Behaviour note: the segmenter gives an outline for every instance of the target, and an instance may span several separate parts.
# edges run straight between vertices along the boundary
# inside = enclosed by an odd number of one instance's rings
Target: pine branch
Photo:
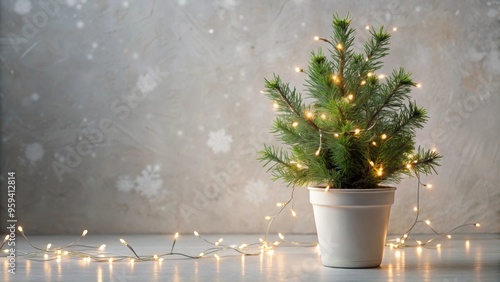
[[[310,97],[317,100],[321,104],[325,104],[329,101],[333,99],[338,98],[338,89],[333,82],[332,77],[333,70],[331,65],[323,54],[320,48],[317,52],[312,52],[311,55],[310,64],[306,73],[308,75],[308,79],[306,79],[306,83],[308,93]]]
[[[279,110],[282,111],[285,109],[289,110],[298,117],[302,117],[300,113],[302,108],[302,98],[296,92],[294,88],[291,92],[288,84],[283,84],[279,76],[274,75],[272,82],[266,79],[265,82],[267,90],[267,95],[270,99],[275,100],[279,100],[286,107],[279,107]]]
[[[427,120],[427,114],[424,108],[418,108],[414,102],[410,102],[408,106],[403,108],[400,114],[395,113],[392,119],[395,124],[395,128],[391,131],[391,135],[399,134],[401,131],[409,133],[414,134],[416,128],[422,129],[424,124]]]
[[[377,107],[376,111],[372,115],[367,123],[365,128],[370,128],[370,127],[377,117],[382,111],[386,107],[390,107],[393,100],[397,103],[395,106],[401,106],[400,99],[406,95],[408,91],[401,87],[413,85],[413,83],[410,78],[409,74],[405,73],[402,68],[398,73],[394,72],[392,76],[392,82],[390,78],[387,78],[388,81],[387,84],[388,87],[392,86],[392,89],[388,95],[387,94],[382,104]]]
[[[295,89],[291,92],[287,91],[283,91],[289,87],[284,87],[280,80],[279,76],[275,76],[272,82],[266,80],[266,85],[268,89],[274,90],[278,94],[280,99],[288,108],[295,115],[303,120],[317,131],[320,131],[320,129],[311,119],[305,118],[301,115],[300,111],[297,107],[293,105],[292,99],[288,98],[286,93],[291,93],[290,97],[291,96],[295,98],[295,104],[301,104],[302,99],[295,94]],[[272,97],[272,92],[271,95]]]
[[[333,24],[334,34],[332,40],[337,44],[334,48],[339,61],[338,80],[338,86],[340,93],[342,97],[346,96],[346,92],[344,80],[344,71],[346,64],[350,58],[352,51],[350,50],[352,45],[353,40],[352,33],[355,31],[349,27],[350,21],[351,21],[349,15],[345,18],[340,18],[338,15],[334,16],[332,26]]]
[[[385,57],[388,53],[389,47],[388,49],[389,42],[391,35],[382,26],[378,32],[373,28],[369,31],[372,36],[371,39],[366,42],[364,47],[366,56],[366,62],[365,67],[368,66],[371,71],[375,71],[379,69],[382,65],[381,58]]]
[[[281,149],[274,146],[266,146],[264,143],[264,150],[259,152],[260,154],[258,160],[267,162],[263,165],[266,166],[270,163],[272,162],[276,163],[272,165],[268,170],[268,171],[274,168],[274,166],[279,165],[287,167],[291,167],[289,163],[290,163],[290,159],[288,155]]]
[[[429,174],[433,172],[437,174],[437,171],[435,170],[435,166],[439,166],[438,160],[443,157],[434,150],[427,150],[427,151],[419,147],[417,150],[417,154],[415,156],[415,160],[412,164],[413,170],[416,172],[424,173],[425,174]]]
[[[290,122],[287,122],[282,119],[278,117],[275,121],[274,127],[273,128],[272,133],[279,135],[279,136],[281,140],[282,141],[287,144],[293,145],[302,143],[305,139],[299,134],[298,134],[296,129],[292,126],[290,126]]]

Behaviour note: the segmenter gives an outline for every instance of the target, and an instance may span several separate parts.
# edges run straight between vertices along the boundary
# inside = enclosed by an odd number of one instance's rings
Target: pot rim
[[[396,187],[388,186],[381,186],[374,188],[365,189],[347,188],[331,188],[328,190],[326,190],[326,187],[314,186],[309,186],[308,189],[309,191],[314,192],[316,191],[338,193],[354,193],[358,192],[363,193],[374,193],[383,192],[394,191],[398,189]]]

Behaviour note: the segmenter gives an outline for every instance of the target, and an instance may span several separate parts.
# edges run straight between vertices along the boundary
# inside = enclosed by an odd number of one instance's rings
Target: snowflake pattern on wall
[[[116,183],[116,188],[120,191],[128,193],[134,191],[138,193],[151,201],[159,197],[163,183],[163,180],[160,174],[160,170],[159,166],[154,166],[148,165],[141,172],[134,180],[128,175],[120,175]]]
[[[262,180],[254,181],[256,180],[252,180],[248,181],[244,189],[245,197],[245,199],[254,204],[257,205],[264,202],[268,199],[268,185],[261,181]]]
[[[39,143],[31,143],[26,146],[25,151],[25,157],[30,161],[31,165],[35,165],[35,163],[42,159],[44,155],[45,152],[42,145]]]
[[[161,188],[163,183],[163,179],[161,177],[159,173],[159,166],[153,166],[148,165],[141,173],[136,179],[136,183],[137,185],[135,189],[143,196],[149,199],[153,198],[157,196]]]
[[[230,149],[231,144],[233,140],[231,135],[226,134],[225,129],[221,129],[217,131],[210,131],[209,136],[209,138],[206,143],[212,150],[215,154],[221,153],[227,153]]]

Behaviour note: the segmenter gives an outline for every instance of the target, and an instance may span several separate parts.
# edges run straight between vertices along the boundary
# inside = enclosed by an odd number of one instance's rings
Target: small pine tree
[[[329,58],[320,49],[316,52],[312,52],[308,70],[296,69],[307,74],[306,89],[309,104],[305,103],[300,93],[285,83],[276,75],[270,80],[265,79],[266,95],[273,101],[277,114],[272,132],[288,147],[266,146],[260,153],[259,160],[270,166],[274,180],[281,179],[288,185],[300,186],[309,185],[327,186],[333,188],[376,188],[379,184],[389,182],[399,182],[403,174],[436,172],[435,167],[440,156],[437,152],[419,148],[415,150],[415,130],[423,127],[428,117],[425,109],[419,107],[410,98],[411,87],[420,86],[411,80],[410,74],[402,68],[385,77],[374,73],[383,66],[382,58],[388,55],[390,34],[383,28],[370,30],[371,37],[364,45],[364,54],[353,53],[354,29],[349,27],[351,19],[349,15],[344,19],[335,14],[333,18],[333,35],[330,39],[315,37],[315,39],[329,43]]]

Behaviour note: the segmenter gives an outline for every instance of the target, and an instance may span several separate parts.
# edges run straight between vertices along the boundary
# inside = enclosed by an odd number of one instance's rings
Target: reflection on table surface
[[[428,281],[500,281],[500,235],[487,235],[483,234],[467,235],[462,234],[440,240],[441,247],[411,247],[396,249],[386,247],[383,262],[380,268],[364,269],[342,269],[328,268],[321,265],[317,248],[313,247],[278,247],[272,255],[243,256],[233,251],[219,253],[219,259],[213,256],[200,259],[193,259],[168,257],[161,261],[133,262],[127,261],[105,262],[97,262],[86,259],[61,256],[60,260],[45,261],[42,255],[36,260],[28,260],[19,256],[24,251],[32,251],[31,247],[20,238],[17,243],[16,275],[8,273],[9,263],[8,258],[1,258],[3,271],[2,281],[305,281],[340,281],[345,280],[356,281]],[[135,251],[141,255],[160,253],[170,248],[170,243],[165,235],[120,235],[133,243]],[[120,236],[106,235],[95,235],[84,239],[82,243],[93,245],[107,244],[106,251],[130,256],[129,250],[117,241]],[[181,252],[196,254],[207,247],[205,242],[194,236],[187,235],[180,238],[176,246]],[[33,245],[44,246],[50,242],[55,246],[69,242],[74,237],[66,236],[30,236]],[[225,234],[224,241],[230,244],[255,241],[258,235]],[[291,240],[306,242],[316,242],[316,235],[288,235]],[[206,235],[215,240],[221,235]],[[425,235],[420,236],[425,239]]]

